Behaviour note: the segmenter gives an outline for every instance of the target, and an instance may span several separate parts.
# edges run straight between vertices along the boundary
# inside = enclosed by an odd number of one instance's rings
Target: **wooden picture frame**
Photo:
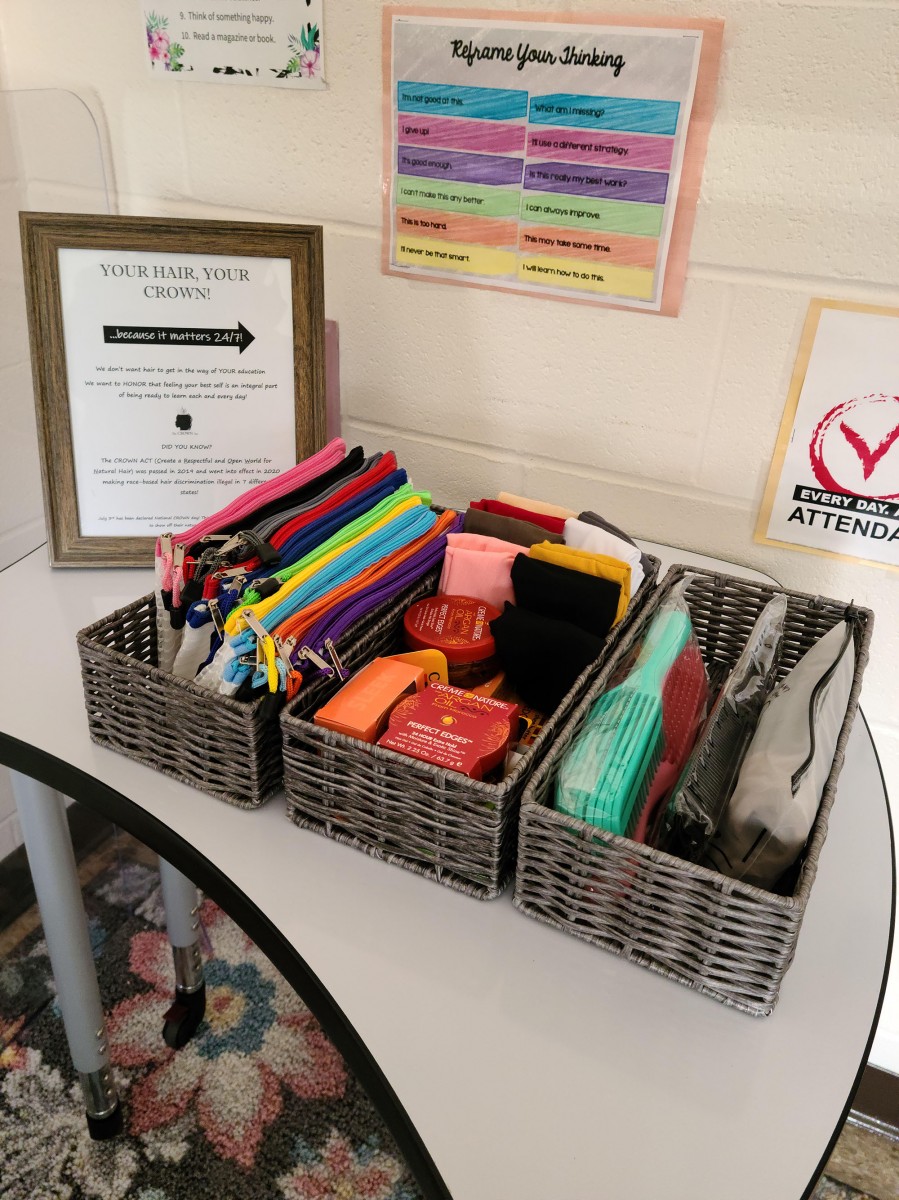
[[[165,256],[211,256],[217,264],[224,258],[281,260],[258,274],[266,279],[267,292],[257,289],[258,310],[264,313],[272,295],[280,306],[280,321],[273,327],[262,315],[255,334],[249,332],[252,313],[235,313],[228,330],[184,327],[183,315],[196,300],[198,319],[202,320],[201,301],[212,297],[212,285],[204,288],[172,284],[157,288],[157,299],[164,302],[170,286],[175,310],[182,318],[178,325],[167,327],[164,303],[159,305],[158,327],[129,325],[127,312],[119,318],[123,329],[104,323],[100,334],[100,312],[92,323],[89,354],[103,356],[103,345],[124,336],[158,341],[160,346],[176,352],[164,356],[168,362],[180,355],[185,362],[185,347],[167,339],[192,337],[197,364],[235,362],[260,337],[252,362],[265,364],[266,346],[271,346],[272,362],[277,361],[280,382],[269,385],[276,393],[281,430],[272,432],[272,456],[247,462],[282,462],[279,471],[318,450],[325,440],[326,420],[322,229],[316,226],[182,219],[22,212],[20,218],[26,296],[44,499],[51,564],[55,566],[152,566],[155,537],[166,529],[142,529],[133,535],[120,531],[104,535],[94,529],[97,520],[146,522],[150,519],[131,516],[92,517],[84,523],[79,510],[79,485],[84,489],[87,466],[76,461],[70,393],[70,355],[84,355],[84,333],[73,343],[68,343],[61,282],[68,288],[70,321],[72,317],[70,264],[62,271],[59,263],[101,265],[89,255],[61,260],[60,251],[75,250],[112,253],[119,265],[133,253],[135,263],[149,264],[148,253],[157,261],[135,282],[147,288],[140,299],[141,311],[146,311],[145,298],[152,298],[151,283],[144,283],[157,268],[165,273]],[[249,424],[257,443],[269,434],[258,426],[259,415],[266,417],[261,393],[246,393],[232,398],[253,401],[242,410],[245,430]],[[197,259],[197,271],[185,267],[187,280],[216,279],[240,279],[237,269],[220,277]],[[235,406],[219,405],[212,420],[221,441],[241,434],[220,425],[222,411],[232,411]],[[287,397],[292,375],[296,454],[289,445]],[[113,346],[109,352],[120,361],[129,354],[140,355],[143,348],[130,344]],[[78,430],[84,443],[85,405],[82,397]],[[292,315],[292,374],[286,329]],[[289,261],[290,294],[289,305],[283,294],[288,271],[283,260]],[[240,375],[269,377],[265,370],[240,370]],[[236,387],[250,385],[220,382],[203,387]],[[166,370],[193,375],[195,370],[177,366]],[[248,308],[253,304],[252,283],[245,294]],[[202,500],[181,501],[182,506],[202,504]],[[148,444],[149,459],[160,451]],[[251,282],[254,273],[245,269],[242,274]],[[281,283],[272,286],[271,279],[276,272]],[[148,405],[139,413],[142,420],[149,412]],[[139,480],[161,488],[157,480]],[[250,411],[255,414],[252,424],[245,420]],[[230,366],[221,374],[236,375]],[[269,475],[277,473],[274,466],[265,469]],[[200,373],[218,374],[218,367]],[[102,372],[105,368],[97,364],[92,370]],[[128,494],[133,506],[136,491]],[[216,303],[227,286],[215,295]],[[146,330],[132,335],[128,329]]]

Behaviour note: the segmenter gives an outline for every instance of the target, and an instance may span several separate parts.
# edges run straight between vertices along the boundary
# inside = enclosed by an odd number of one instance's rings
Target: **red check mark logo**
[[[839,424],[841,431],[849,444],[853,448],[862,464],[864,479],[868,480],[879,462],[899,438],[899,424],[872,450],[865,439],[843,421]]]

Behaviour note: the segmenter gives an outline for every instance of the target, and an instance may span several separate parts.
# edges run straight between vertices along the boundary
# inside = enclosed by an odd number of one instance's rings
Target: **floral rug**
[[[125,1136],[99,1144],[89,1140],[79,1090],[68,1055],[40,925],[0,962],[0,1196],[5,1200],[327,1200],[421,1200],[399,1152],[362,1089],[308,1010],[250,939],[209,900],[202,908],[207,999],[206,1019],[192,1041],[178,1052],[166,1048],[161,1035],[163,1016],[172,998],[173,974],[155,868],[139,861],[124,861],[103,871],[83,890],[116,1076],[125,1111]],[[869,1200],[856,1191],[826,1178],[819,1182],[812,1200]]]
[[[125,1136],[99,1144],[88,1137],[80,1094],[69,1059],[40,927],[0,964],[0,1196],[7,1200],[256,1200],[419,1200],[420,1196],[397,1149],[364,1092],[304,1004],[254,944],[209,900],[202,907],[207,995],[206,1018],[192,1041],[178,1052],[167,1048],[161,1036],[163,1016],[172,999],[173,971],[154,868],[136,862],[106,870],[84,890],[116,1077],[125,1110]]]

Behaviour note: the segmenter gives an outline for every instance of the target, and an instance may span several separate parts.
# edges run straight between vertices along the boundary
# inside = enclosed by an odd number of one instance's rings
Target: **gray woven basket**
[[[579,677],[533,744],[500,783],[486,783],[317,726],[307,719],[311,705],[288,707],[282,715],[284,778],[290,820],[299,825],[482,900],[497,898],[509,881],[514,870],[519,799],[525,786],[568,715],[653,592],[660,563],[651,558],[646,578],[600,658]],[[354,659],[346,665],[356,668],[385,650],[370,643],[358,643]],[[397,624],[395,649],[400,649],[401,627]]]
[[[155,595],[149,594],[77,633],[90,737],[98,744],[125,755],[239,808],[257,808],[279,788],[283,776],[279,722],[263,699],[245,702],[219,695],[158,668]],[[336,644],[340,655],[352,662],[356,641],[363,641],[366,646],[391,641],[408,605],[433,591],[437,575],[432,572],[400,597],[354,624]],[[337,685],[326,681],[302,690],[293,708],[310,714]]]
[[[755,1016],[772,1013],[784,974],[791,963],[824,840],[869,653],[874,614],[861,608],[856,644],[857,662],[849,703],[819,811],[804,852],[792,894],[777,895],[564,815],[552,808],[556,770],[598,696],[608,687],[613,671],[641,635],[668,592],[686,575],[696,576],[685,592],[704,660],[734,665],[762,608],[775,593],[784,591],[788,598],[786,632],[777,676],[781,679],[819,638],[845,616],[847,604],[676,565],[575,711],[525,790],[522,805],[514,905],[525,913]]]

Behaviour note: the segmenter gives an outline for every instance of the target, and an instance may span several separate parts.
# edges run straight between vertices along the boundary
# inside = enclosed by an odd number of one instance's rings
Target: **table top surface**
[[[885,790],[873,745],[862,718],[856,722],[799,943],[773,1016],[752,1018],[523,916],[511,906],[511,889],[493,903],[475,900],[287,823],[282,795],[256,811],[238,810],[89,742],[74,632],[151,589],[150,571],[50,569],[42,548],[0,574],[0,652],[9,684],[0,695],[0,732],[79,770],[136,804],[198,850],[278,928],[330,993],[393,1086],[455,1200],[584,1200],[600,1196],[676,1200],[797,1200],[806,1194],[842,1116],[868,1051],[883,990],[894,909],[892,844]],[[689,562],[763,580],[767,577],[683,551],[643,543],[664,562]],[[23,768],[2,742],[0,761]]]

